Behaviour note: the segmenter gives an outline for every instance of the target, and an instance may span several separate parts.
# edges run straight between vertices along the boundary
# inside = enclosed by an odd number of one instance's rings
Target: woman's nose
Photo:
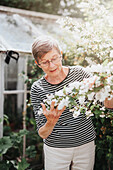
[[[56,65],[50,61],[49,63],[49,67],[54,67]]]

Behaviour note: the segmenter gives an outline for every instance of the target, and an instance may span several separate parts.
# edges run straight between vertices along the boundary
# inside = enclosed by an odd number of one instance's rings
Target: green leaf
[[[66,92],[66,86],[64,86],[63,91],[64,95]]]
[[[25,129],[21,130],[20,129],[19,134],[21,137],[28,134],[30,132],[27,130],[23,130]]]
[[[27,163],[27,162],[25,158],[22,158],[21,162],[18,163],[18,170],[26,170],[29,166],[31,164]]]
[[[92,105],[90,108],[91,111],[94,109],[95,105]]]
[[[30,123],[36,127],[36,122],[34,118],[30,118]]]
[[[12,147],[12,145],[13,145],[11,140],[10,137],[6,137],[6,136],[0,139],[0,156],[6,153],[8,149]]]
[[[94,90],[94,92],[98,92],[99,91],[104,87],[100,86],[99,87],[95,87]]]
[[[36,153],[36,149],[34,145],[32,145],[27,148],[26,149],[26,153],[27,157],[31,158],[35,157],[37,152]]]
[[[8,126],[9,124],[9,119],[7,115],[5,113],[4,115],[4,120],[7,124]]]
[[[102,124],[104,123],[104,118],[99,119],[101,120]]]
[[[6,160],[2,160],[0,163],[0,170],[8,170],[12,169],[15,170],[16,166],[15,167],[15,162],[11,160],[12,161]]]

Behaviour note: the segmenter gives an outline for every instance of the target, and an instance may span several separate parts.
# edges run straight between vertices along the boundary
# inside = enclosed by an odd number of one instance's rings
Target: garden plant
[[[82,0],[78,2],[78,6],[83,14],[85,20],[77,20],[73,18],[66,17],[59,21],[61,28],[65,31],[66,36],[61,39],[67,44],[66,48],[62,46],[64,53],[64,62],[68,64],[70,61],[70,64],[78,64],[84,66],[88,72],[91,72],[92,76],[87,80],[83,80],[83,82],[74,85],[69,87],[67,89],[72,91],[68,93],[69,97],[69,103],[76,105],[78,109],[73,109],[75,118],[80,112],[84,113],[84,110],[87,110],[87,116],[92,116],[92,117],[97,135],[96,142],[96,151],[95,170],[100,170],[98,169],[107,170],[105,169],[111,170],[113,166],[113,109],[106,109],[104,106],[104,99],[113,104],[113,40],[112,42],[113,36],[113,27],[112,10],[109,5],[104,2],[97,0],[87,1],[89,0]],[[74,97],[78,99],[80,104],[80,108],[75,102],[73,103],[73,99]],[[64,89],[64,94],[66,94],[66,87]]]

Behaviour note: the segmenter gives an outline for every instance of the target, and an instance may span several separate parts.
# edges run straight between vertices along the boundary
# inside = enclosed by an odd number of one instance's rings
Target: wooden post
[[[25,58],[24,57],[20,57],[18,63],[18,71],[17,84],[17,90],[24,90],[24,79],[20,76],[18,75],[21,73],[24,71],[25,71],[25,66],[24,61],[25,63]],[[23,94],[21,93],[20,92],[17,96],[17,106],[19,110],[22,106],[24,101],[23,100]]]
[[[26,130],[26,106],[27,92],[27,84],[24,83],[24,102],[23,115],[23,129]],[[26,135],[24,135],[23,138],[23,158],[25,158],[26,144]],[[25,59],[25,65],[24,63],[25,68],[24,73],[25,71],[25,78],[27,75],[27,56]]]
[[[3,115],[4,101],[4,55],[1,51],[0,54],[0,120],[1,118],[0,127],[0,138],[4,137],[3,136]]]

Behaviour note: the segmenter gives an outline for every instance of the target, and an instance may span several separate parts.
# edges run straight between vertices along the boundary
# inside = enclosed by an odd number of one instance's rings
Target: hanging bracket
[[[7,51],[6,54],[5,62],[8,64],[9,64],[11,58],[15,59],[17,64],[19,57],[19,53],[11,50],[9,51]]]

